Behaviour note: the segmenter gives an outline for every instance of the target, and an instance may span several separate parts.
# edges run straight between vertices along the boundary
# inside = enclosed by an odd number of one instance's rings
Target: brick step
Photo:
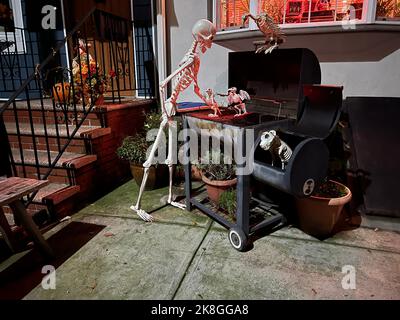
[[[44,167],[39,168],[39,174],[37,169],[34,167],[25,166],[25,174],[24,171],[24,167],[21,165],[16,165],[17,176],[29,178],[34,179],[44,179],[45,175],[49,169]],[[70,172],[71,169],[63,168],[54,168],[51,172],[47,179],[48,180],[53,183],[66,184],[70,184],[71,181]]]
[[[33,201],[34,204],[44,204],[48,201],[51,200],[54,204],[58,204],[63,201],[67,198],[76,194],[79,192],[80,188],[79,186],[71,186],[67,184],[54,183],[50,183],[50,184],[43,188],[39,190],[35,197]]]
[[[59,160],[55,166],[57,168],[62,168],[71,167],[76,168],[75,164],[78,164],[80,168],[82,163],[91,162],[96,161],[97,157],[93,155],[80,154],[78,153],[64,152]],[[23,160],[19,149],[12,149],[12,154],[16,165],[20,165],[25,164],[25,166],[36,166],[36,158],[34,150],[29,149],[22,152]],[[38,150],[36,154],[38,159],[38,166],[46,168],[50,166],[49,159],[48,155],[50,154],[50,161],[54,161],[59,153],[51,151],[50,152]]]
[[[33,141],[32,137],[22,136],[19,138],[15,135],[8,135],[10,146],[13,149],[19,149],[21,144],[22,149],[27,150],[33,150],[35,144],[37,150],[45,151],[49,150],[54,152],[58,152],[68,141],[67,139],[47,138],[43,137],[37,137]],[[75,139],[71,140],[66,150],[66,151],[71,153],[86,154],[88,150],[85,139],[80,138]]]
[[[65,121],[63,115],[59,112],[55,114],[53,111],[32,111],[30,116],[29,111],[19,110],[17,112],[18,122],[19,124],[24,123],[30,123],[31,119],[34,124],[44,124],[42,123],[51,124],[58,124],[61,126]],[[92,111],[90,114],[88,114],[82,125],[87,126],[101,126],[101,115]],[[15,114],[12,110],[8,109],[3,113],[4,122],[16,122]],[[74,124],[82,119],[82,115],[78,114],[77,120],[73,112],[68,112],[67,115],[68,119],[68,123],[74,123]]]
[[[20,135],[18,138],[18,131],[15,123],[9,123],[5,123],[11,148],[19,149],[20,145],[24,150],[29,149],[34,149],[36,144],[37,150],[48,150],[58,152],[68,141],[68,132],[70,135],[75,128],[75,126],[68,126],[62,125],[58,126],[52,125],[46,125],[46,129],[45,128],[43,124],[35,124],[34,132],[35,134],[35,139],[33,139],[31,128],[29,124],[19,124],[19,129]],[[81,126],[73,138],[70,142],[66,151],[73,153],[82,153],[84,154],[88,152],[85,142],[85,138],[87,140],[91,133],[96,132],[102,132],[101,127],[97,126]],[[46,138],[46,130],[48,136]],[[58,131],[58,137],[57,134],[57,129]]]
[[[51,99],[46,99],[42,108],[39,100],[31,100],[30,108],[28,108],[26,101],[17,101],[14,108],[12,104],[6,109],[3,115],[5,122],[15,122],[15,118],[17,114],[18,124],[25,123],[29,124],[31,120],[34,124],[43,123],[50,124],[63,123],[67,122],[71,124],[81,120],[84,112],[87,113],[88,107],[84,109],[81,105],[77,105],[76,108],[72,106],[67,107],[63,106],[59,107],[53,105]],[[93,107],[83,123],[86,126],[101,126],[102,113],[105,111],[100,107]],[[66,121],[63,109],[66,110],[66,115],[67,121]]]
[[[51,137],[55,137],[66,138],[70,137],[73,132],[76,128],[76,125],[57,124],[48,124],[44,125],[43,123],[35,124],[33,131],[29,123],[19,123],[18,127],[19,129],[19,134],[25,136],[32,136],[34,132],[34,136],[44,137],[46,136]],[[74,138],[80,138],[82,133],[88,132],[101,127],[99,126],[88,126],[82,125],[75,134]],[[15,122],[5,122],[6,130],[9,135],[17,135],[18,133],[17,126]]]
[[[37,154],[38,162],[39,166],[44,167],[49,167],[58,155],[58,152],[49,151],[51,152],[38,150],[36,154],[35,154],[34,150],[28,149],[22,150],[22,155],[19,149],[12,149],[12,153],[15,163],[20,165],[22,164],[34,166],[36,165],[36,156]],[[62,168],[64,164],[74,159],[79,158],[84,156],[84,154],[78,154],[74,153],[64,152],[63,154],[55,166],[57,168]],[[48,155],[50,155],[50,164],[49,159]]]

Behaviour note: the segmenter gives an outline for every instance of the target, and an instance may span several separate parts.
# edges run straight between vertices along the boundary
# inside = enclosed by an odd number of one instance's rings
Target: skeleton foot
[[[270,47],[265,50],[265,54],[271,53],[272,51],[278,47],[278,44],[274,44],[274,45]]]
[[[184,204],[182,204],[178,202],[171,201],[169,204],[177,208],[184,210],[186,209],[186,205]]]
[[[269,48],[267,47],[269,46],[265,45],[263,46],[262,46],[255,51],[255,53],[259,53],[264,52]]]
[[[131,206],[130,209],[136,212],[137,215],[143,220],[147,222],[152,222],[154,221],[154,217],[153,217],[143,210],[141,209],[139,209],[135,206]]]

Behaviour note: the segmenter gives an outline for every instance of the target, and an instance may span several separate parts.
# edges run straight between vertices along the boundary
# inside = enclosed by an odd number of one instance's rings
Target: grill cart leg
[[[185,139],[184,150],[185,156],[188,159],[187,164],[184,165],[185,181],[186,206],[186,211],[191,211],[192,209],[191,198],[192,184],[191,169],[191,165],[189,153],[190,152],[189,143],[190,139],[188,135]],[[183,125],[184,129],[188,130],[189,128],[188,122],[186,116],[183,116]]]
[[[252,243],[249,235],[250,231],[249,224],[249,217],[250,187],[250,175],[241,174],[237,176],[237,199],[236,222],[236,226],[229,230],[229,240],[231,244],[236,250],[241,251],[245,251],[250,247]],[[246,142],[245,130],[242,130],[242,155],[245,156],[246,151],[245,140]],[[238,164],[238,167],[246,167],[246,161],[242,164]]]

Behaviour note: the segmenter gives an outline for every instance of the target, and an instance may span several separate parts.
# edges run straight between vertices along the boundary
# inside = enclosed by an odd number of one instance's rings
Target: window
[[[241,18],[243,14],[248,13],[255,15],[264,12],[268,13],[277,23],[286,25],[305,24],[314,24],[334,22],[339,22],[343,20],[362,20],[363,16],[363,9],[368,0],[246,0],[215,0],[218,30],[223,31],[231,29],[237,29],[241,27]],[[395,2],[396,4],[400,3],[400,0],[377,0],[380,1]],[[251,29],[253,27],[249,23],[246,27]],[[397,8],[397,15],[399,13]]]
[[[347,20],[352,19],[361,20],[362,16],[363,0],[288,0],[286,1],[285,11],[283,15],[283,23],[308,23],[329,22]]]
[[[25,45],[23,31],[23,19],[21,5],[21,0],[0,0],[0,38],[1,48],[4,53],[25,53]]]
[[[242,27],[242,16],[250,11],[250,0],[218,0],[218,6],[217,10],[219,14],[218,15],[219,20],[217,22],[219,30],[236,29]],[[248,27],[248,21],[246,25]]]
[[[376,19],[382,21],[400,21],[400,0],[377,0],[377,2]]]

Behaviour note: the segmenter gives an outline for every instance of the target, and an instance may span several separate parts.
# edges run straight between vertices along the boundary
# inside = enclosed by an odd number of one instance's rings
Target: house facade
[[[344,86],[344,97],[355,96],[400,97],[400,74],[398,66],[400,65],[400,3],[396,0],[334,0],[330,1],[252,0],[208,0],[200,1],[175,0],[171,1],[158,1],[158,9],[159,21],[158,30],[163,36],[158,38],[167,49],[159,54],[163,55],[159,60],[160,70],[164,68],[166,73],[174,70],[190,46],[192,39],[190,31],[194,23],[201,18],[208,18],[217,25],[218,32],[212,49],[204,55],[199,76],[199,84],[203,90],[209,87],[223,93],[228,87],[228,53],[232,51],[249,51],[254,49],[254,41],[262,40],[261,34],[254,23],[250,22],[245,27],[241,27],[241,16],[247,12],[258,13],[264,10],[276,19],[287,36],[287,41],[281,48],[294,48],[299,47],[310,48],[317,56],[321,64],[322,83]],[[182,100],[197,100],[193,93],[185,91]],[[161,18],[162,12],[165,18]]]

